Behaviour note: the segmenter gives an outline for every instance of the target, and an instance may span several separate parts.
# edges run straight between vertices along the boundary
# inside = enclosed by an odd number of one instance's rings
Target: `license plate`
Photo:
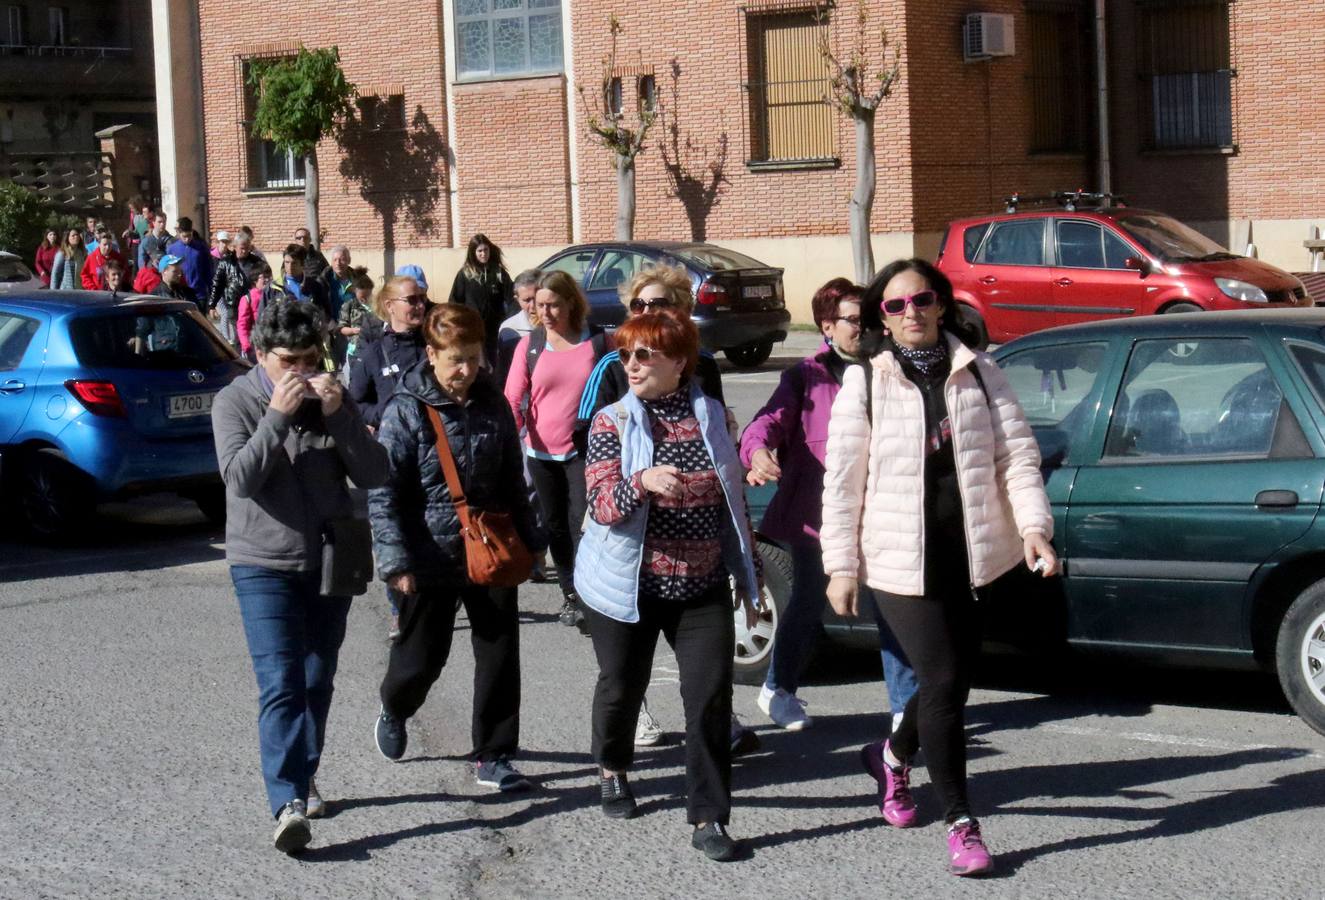
[[[180,418],[193,417],[210,414],[215,396],[214,392],[203,393],[172,395],[167,398],[166,414],[168,418]]]
[[[762,299],[772,297],[773,295],[773,286],[765,284],[744,286],[742,292],[742,296],[746,298]]]

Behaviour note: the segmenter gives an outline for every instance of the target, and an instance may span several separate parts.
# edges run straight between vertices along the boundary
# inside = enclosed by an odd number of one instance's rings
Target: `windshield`
[[[766,264],[737,252],[713,246],[697,245],[667,251],[673,256],[688,264],[714,271],[769,268]]]
[[[129,311],[118,310],[106,315],[78,317],[70,324],[70,334],[79,363],[93,367],[144,369],[171,369],[206,368],[235,358],[234,352],[224,345],[196,311],[146,308]]]
[[[1120,227],[1135,239],[1149,252],[1165,262],[1177,262],[1237,258],[1223,247],[1195,230],[1168,216],[1148,215],[1130,215],[1117,220]]]

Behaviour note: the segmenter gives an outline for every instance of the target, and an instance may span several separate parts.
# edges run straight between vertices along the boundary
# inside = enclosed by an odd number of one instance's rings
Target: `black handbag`
[[[322,539],[320,595],[327,597],[352,597],[364,594],[373,578],[373,559],[370,526],[365,519],[352,516],[344,516],[328,520],[324,525]]]

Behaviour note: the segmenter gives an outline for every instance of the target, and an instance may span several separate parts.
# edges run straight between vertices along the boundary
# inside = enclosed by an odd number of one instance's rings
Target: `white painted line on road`
[[[1106,729],[1080,726],[1049,723],[1042,726],[1047,730],[1065,734],[1095,738],[1106,737],[1149,743],[1188,747],[1199,749],[1226,751],[1248,751],[1271,750],[1291,751],[1295,749],[1263,744],[1244,744],[1222,740],[1155,733],[1135,732],[1122,732]],[[1319,760],[1325,759],[1321,754],[1304,752],[1296,758]]]

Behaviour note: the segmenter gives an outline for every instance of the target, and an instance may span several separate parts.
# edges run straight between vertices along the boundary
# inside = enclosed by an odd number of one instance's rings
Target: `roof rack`
[[[1020,206],[1031,205],[1038,206],[1056,204],[1070,212],[1080,208],[1100,208],[1106,206],[1125,206],[1125,198],[1118,194],[1098,192],[1089,192],[1082,189],[1072,191],[1056,191],[1047,196],[1031,197],[1024,197],[1015,192],[1004,200],[1006,213],[1016,213]]]

